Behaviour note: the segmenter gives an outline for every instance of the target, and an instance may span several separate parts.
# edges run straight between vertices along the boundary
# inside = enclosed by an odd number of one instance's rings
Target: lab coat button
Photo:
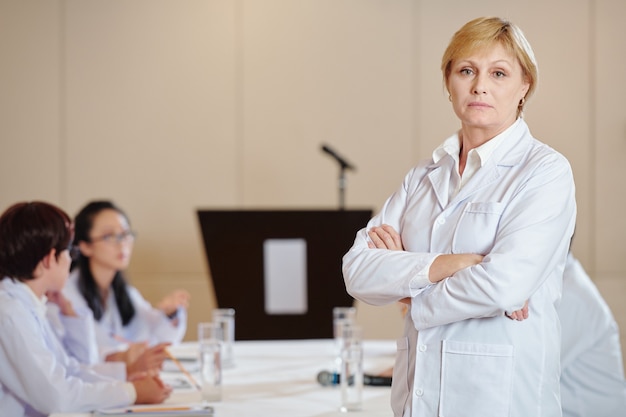
[[[419,351],[421,352],[425,352],[427,350],[427,346],[422,344],[420,344],[418,348]]]
[[[446,224],[444,223],[446,222],[445,218],[441,217],[437,219],[437,223],[440,225]]]
[[[416,396],[417,396],[421,397],[423,394],[423,389],[419,388],[418,387],[415,391]]]

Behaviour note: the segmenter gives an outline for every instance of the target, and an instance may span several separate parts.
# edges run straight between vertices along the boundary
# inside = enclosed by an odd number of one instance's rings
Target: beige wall
[[[174,287],[188,287],[193,293],[189,338],[195,337],[195,322],[208,319],[215,302],[195,215],[197,208],[333,208],[337,206],[337,165],[319,150],[321,143],[329,143],[359,168],[348,173],[347,208],[378,208],[399,183],[408,169],[458,127],[440,80],[439,59],[452,33],[465,21],[481,15],[502,15],[521,25],[534,48],[541,68],[538,93],[527,105],[526,117],[535,135],[567,155],[575,171],[579,212],[574,252],[603,289],[614,311],[626,301],[626,255],[621,238],[626,234],[624,178],[618,158],[626,153],[626,117],[624,113],[626,50],[621,29],[626,3],[607,0],[503,1],[315,0],[42,0],[36,1],[0,0],[0,208],[22,199],[42,199],[57,203],[73,214],[90,198],[111,198],[125,208],[139,234],[130,274],[134,284],[153,301]],[[375,308],[360,305],[360,317],[371,337],[394,337],[400,330],[397,307]],[[626,324],[623,308],[617,317],[624,328]]]

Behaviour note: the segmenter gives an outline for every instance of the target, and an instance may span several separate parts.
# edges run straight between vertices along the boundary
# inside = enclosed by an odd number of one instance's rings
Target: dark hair
[[[70,217],[61,209],[49,203],[36,201],[17,203],[9,207],[0,217],[0,279],[7,277],[21,281],[34,279],[33,273],[38,264],[52,249],[56,250],[57,259],[63,251],[68,249],[72,238],[72,226]]]
[[[104,312],[103,300],[102,299],[90,268],[89,258],[80,253],[76,262],[72,266],[73,270],[77,265],[79,269],[78,288],[93,313],[94,317],[98,322],[101,319]],[[75,231],[74,244],[77,245],[82,241],[89,243],[91,240],[89,235],[93,226],[95,217],[103,210],[113,210],[125,217],[128,222],[128,218],[122,210],[109,201],[92,201],[82,208],[75,218]],[[125,326],[131,321],[135,314],[135,309],[129,296],[125,277],[121,271],[117,271],[111,284],[111,288],[113,292],[118,309],[120,313],[123,325]]]

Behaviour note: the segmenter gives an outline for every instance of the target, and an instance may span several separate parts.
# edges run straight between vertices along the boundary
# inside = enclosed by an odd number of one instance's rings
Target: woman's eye
[[[114,240],[116,236],[113,234],[105,234],[107,235],[103,235],[102,238],[103,241],[112,241]]]
[[[501,78],[506,76],[506,74],[504,72],[500,71],[495,71],[494,74],[496,78]]]
[[[467,68],[462,68],[464,69],[461,69],[460,73],[463,75],[469,75],[473,74],[473,71],[471,69]]]

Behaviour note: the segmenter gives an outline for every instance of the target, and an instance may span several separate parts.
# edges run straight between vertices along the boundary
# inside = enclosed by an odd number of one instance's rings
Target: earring
[[[452,102],[451,94],[449,94],[449,98],[448,96],[450,102]]]
[[[519,103],[519,106],[517,107],[522,107],[524,105],[525,101],[525,97],[522,97]]]

